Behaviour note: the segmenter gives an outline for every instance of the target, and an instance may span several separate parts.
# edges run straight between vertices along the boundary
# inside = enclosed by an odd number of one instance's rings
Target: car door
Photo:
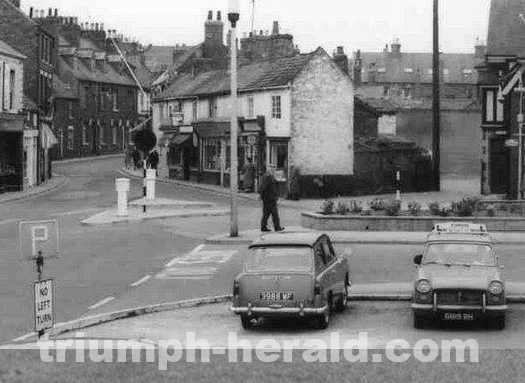
[[[327,278],[329,287],[332,292],[338,292],[342,291],[342,286],[340,286],[342,278],[341,273],[341,268],[338,260],[333,252],[333,248],[330,247],[329,239],[326,235],[321,238],[321,243],[323,248],[323,252],[325,257],[325,262],[327,266]]]
[[[314,250],[314,259],[315,265],[316,279],[320,285],[323,290],[328,290],[330,285],[329,283],[327,269],[326,259],[323,246],[320,238],[315,244],[313,248]]]

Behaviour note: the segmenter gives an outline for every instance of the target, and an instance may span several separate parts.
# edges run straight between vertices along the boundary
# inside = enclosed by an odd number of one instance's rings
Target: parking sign
[[[35,331],[38,332],[52,328],[54,323],[53,298],[53,279],[39,281],[34,283],[34,292],[35,324]]]
[[[58,257],[59,250],[58,243],[58,224],[56,220],[48,220],[46,221],[41,221],[21,222],[19,225],[19,241],[21,256],[25,258],[33,259],[37,257],[40,252],[44,258],[54,258]]]

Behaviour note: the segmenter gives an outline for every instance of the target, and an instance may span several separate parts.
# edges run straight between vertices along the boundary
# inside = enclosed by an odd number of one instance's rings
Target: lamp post
[[[439,47],[439,0],[433,0],[433,109],[432,147],[433,186],[432,189],[435,191],[440,191],[441,187],[440,176],[440,97],[440,64],[439,60],[440,56]]]
[[[236,41],[237,29],[237,23],[240,18],[240,11],[239,0],[229,0],[228,20],[231,24],[230,44],[231,62],[231,131],[230,136],[231,140],[230,163],[230,177],[231,199],[230,228],[230,237],[238,237],[238,155],[237,151],[238,141],[238,122],[237,71],[237,45]]]

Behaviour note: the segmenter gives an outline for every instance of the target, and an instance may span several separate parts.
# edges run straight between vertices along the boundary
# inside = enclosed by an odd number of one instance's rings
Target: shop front
[[[23,143],[24,116],[5,114],[0,113],[0,193],[16,191],[21,191],[23,188],[23,164],[24,160]]]

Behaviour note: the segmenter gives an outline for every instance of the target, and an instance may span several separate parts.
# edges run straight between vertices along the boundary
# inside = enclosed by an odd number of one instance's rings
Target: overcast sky
[[[432,0],[255,0],[255,30],[271,30],[272,20],[278,20],[283,30],[293,34],[302,52],[306,52],[321,46],[331,53],[337,45],[343,45],[348,53],[360,49],[364,51],[380,51],[384,45],[398,37],[405,51],[432,51]],[[39,9],[58,8],[61,16],[78,16],[80,21],[103,22],[107,28],[115,29],[142,42],[163,45],[173,45],[177,43],[196,44],[204,39],[203,24],[209,10],[227,12],[228,0],[72,0],[22,0],[22,8],[27,11],[30,6]],[[440,0],[441,38],[441,51],[446,52],[472,52],[476,39],[486,40],[490,0]],[[241,0],[241,33],[251,30],[252,0]]]

